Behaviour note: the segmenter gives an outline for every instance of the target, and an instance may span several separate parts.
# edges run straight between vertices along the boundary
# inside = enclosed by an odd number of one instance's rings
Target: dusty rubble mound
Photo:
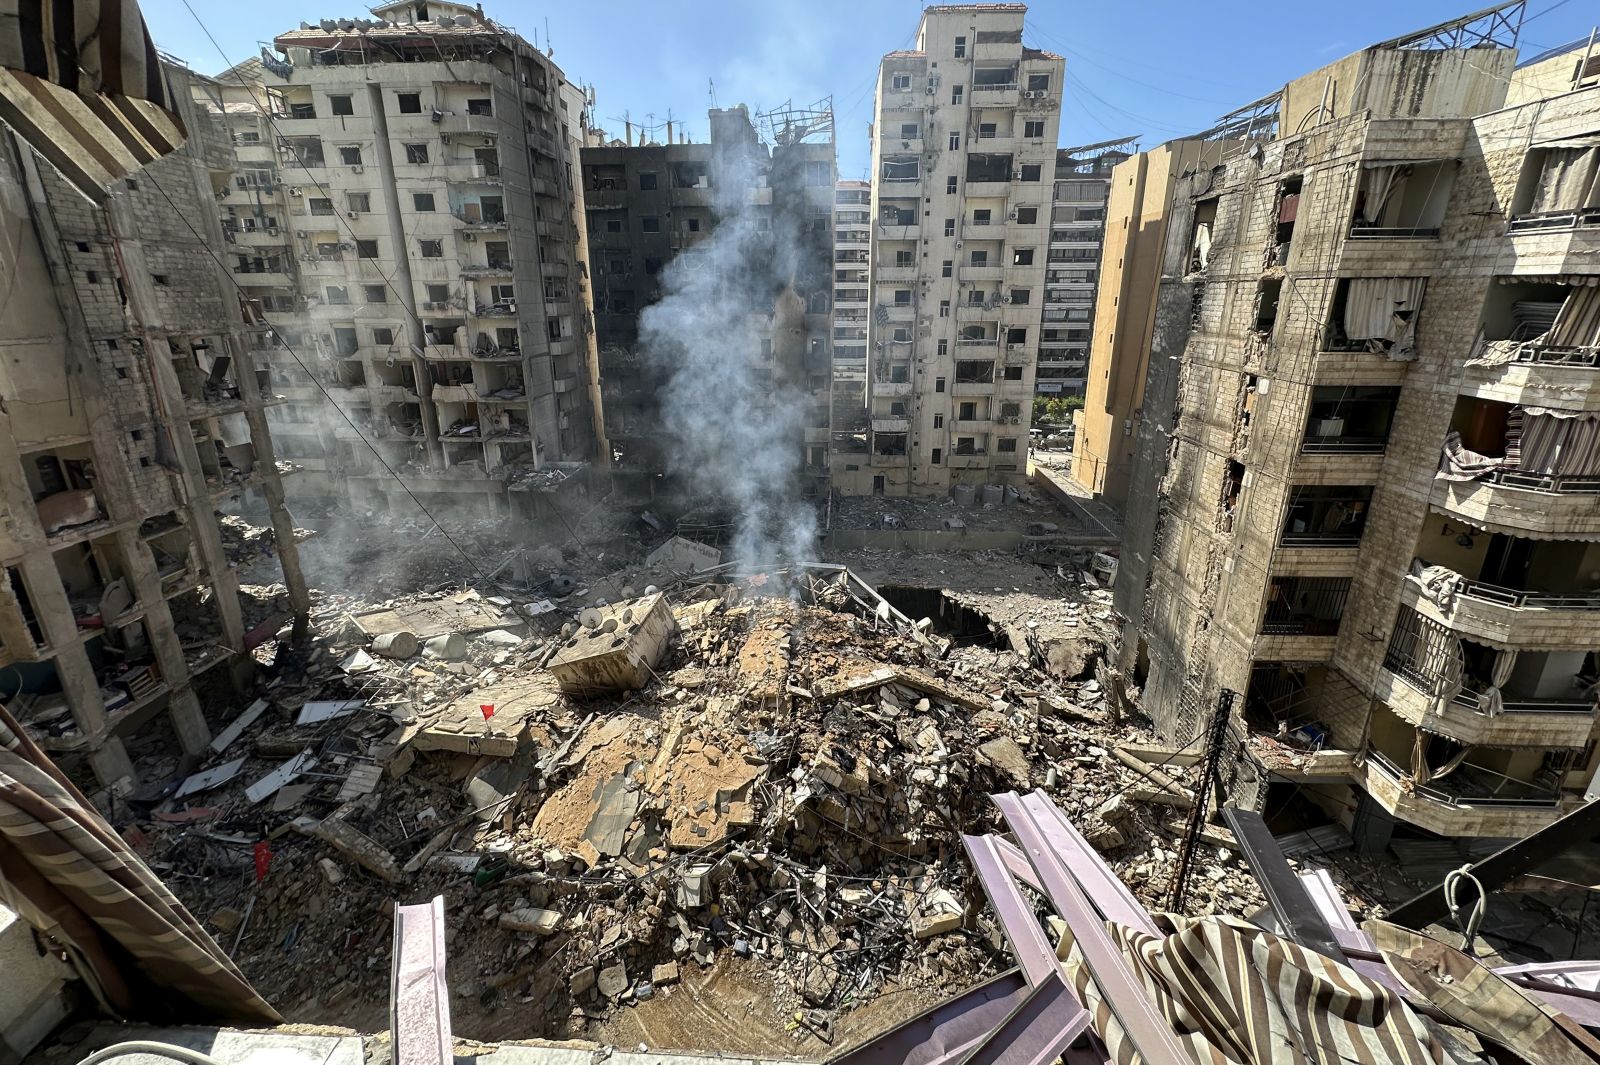
[[[470,590],[380,604],[324,599],[311,646],[281,654],[259,699],[225,732],[200,788],[173,784],[133,805],[128,831],[268,998],[290,1018],[378,1028],[386,1022],[391,907],[445,896],[457,1031],[481,1038],[588,1035],[619,1008],[677,994],[731,966],[764,986],[765,1025],[791,1029],[796,1040],[824,1036],[839,1015],[890,990],[943,993],[1010,965],[960,850],[959,833],[995,829],[990,792],[1046,787],[1155,904],[1162,893],[1181,812],[1150,790],[1109,748],[1140,731],[1108,721],[1098,680],[1058,681],[1015,652],[951,647],[826,576],[719,583],[689,579],[667,589],[676,630],[641,691],[565,692],[546,667],[574,630],[546,600],[527,603]],[[1217,850],[1194,904],[1238,913],[1258,903],[1244,876]],[[411,622],[423,653],[406,659],[373,627]],[[450,639],[425,627],[449,623],[475,630]]]

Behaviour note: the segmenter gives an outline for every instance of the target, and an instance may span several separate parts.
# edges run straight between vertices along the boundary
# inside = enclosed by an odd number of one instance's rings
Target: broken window
[[[1347,278],[1338,280],[1325,337],[1325,351],[1368,351],[1401,361],[1415,359],[1415,334],[1420,306],[1427,280],[1420,278]]]
[[[1453,160],[1427,163],[1369,164],[1363,169],[1350,236],[1356,238],[1399,239],[1438,237],[1457,166]]]
[[[382,327],[375,327],[372,331],[372,339],[374,346],[383,347],[390,347],[394,342],[394,334],[392,328]]]
[[[1027,90],[1035,92],[1048,92],[1050,87],[1050,76],[1046,73],[1030,73],[1027,78]]]
[[[1216,221],[1219,201],[1215,198],[1197,202],[1195,206],[1195,217],[1190,246],[1189,273],[1204,272],[1209,262],[1214,228]]]
[[[1023,367],[1019,365],[1013,365],[1004,367],[1004,379],[1008,381],[1019,381],[1023,379]]]
[[[975,401],[963,401],[958,404],[957,416],[957,421],[971,421],[978,420],[977,405]]]
[[[443,256],[443,250],[442,239],[424,239],[419,242],[420,255],[424,258],[439,258]]]
[[[1275,326],[1284,281],[1280,277],[1259,281],[1255,301],[1255,315],[1254,330],[1259,333],[1270,334]]]
[[[955,442],[953,453],[962,456],[971,456],[983,453],[978,446],[977,437],[958,437]]]
[[[876,432],[872,433],[874,453],[881,455],[898,456],[907,454],[907,448],[908,434],[904,432]]]
[[[422,109],[419,93],[409,93],[403,92],[397,94],[397,109],[400,114],[414,114],[421,113]]]
[[[334,214],[334,207],[331,199],[323,198],[311,198],[307,200],[309,213],[314,216],[325,216]]]
[[[1013,453],[1017,451],[1017,438],[1013,437],[1001,437],[996,440],[996,451],[1002,453]]]
[[[984,89],[1016,88],[1017,69],[1015,65],[998,66],[976,67],[973,72],[972,82],[975,89]]]
[[[966,177],[967,182],[1010,182],[1013,173],[1012,155],[1008,153],[999,154],[991,153],[972,153],[967,156]]]
[[[377,239],[357,239],[356,244],[357,258],[370,259],[378,258],[379,253],[379,247]]]
[[[1395,386],[1338,385],[1320,385],[1313,388],[1306,429],[1301,451],[1311,453],[1381,454],[1385,450],[1400,389]]]
[[[1023,182],[1038,182],[1041,180],[1042,172],[1041,164],[1023,164],[1020,168],[1019,179]]]
[[[413,193],[413,207],[416,212],[431,212],[435,210],[435,198],[433,193]]]
[[[959,360],[956,364],[956,370],[955,379],[957,384],[970,383],[993,383],[995,363],[991,360]]]
[[[1371,485],[1340,486],[1336,485],[1296,485],[1291,488],[1290,498],[1280,539],[1282,546],[1352,547],[1359,544],[1373,492]]]
[[[316,117],[314,103],[304,102],[288,104],[288,116],[292,119],[311,119]]]
[[[983,307],[987,305],[988,298],[982,290],[978,289],[970,289],[967,295],[967,302],[969,306]]]
[[[1013,252],[1012,265],[1017,266],[1029,266],[1033,264],[1034,260],[1034,248],[1015,248]]]
[[[325,291],[328,304],[333,305],[345,305],[349,303],[348,292],[346,288],[342,286],[328,286]]]
[[[1023,345],[1027,342],[1027,327],[1020,327],[1015,326],[1007,328],[1005,337],[1008,347],[1015,347]]]
[[[1009,298],[1009,302],[1015,305],[1025,305],[1030,302],[1031,290],[1023,288],[1014,288],[1010,290]]]
[[[428,303],[443,304],[449,302],[449,286],[441,283],[430,283],[425,286]]]
[[[408,164],[427,164],[429,160],[429,146],[425,143],[409,143],[404,145],[405,159]]]
[[[1272,578],[1269,585],[1265,612],[1261,630],[1263,634],[1329,636],[1336,635],[1352,581],[1347,577],[1318,577],[1285,576]]]
[[[1037,224],[1037,218],[1038,208],[1035,206],[1017,207],[1015,220],[1018,224],[1025,225]]]
[[[383,303],[387,301],[387,290],[385,285],[379,284],[369,284],[363,286],[364,290],[364,297],[367,303]]]
[[[935,447],[931,450],[930,461],[931,465],[938,465],[942,464],[942,448]]]
[[[658,175],[653,172],[642,172],[638,174],[638,186],[641,191],[651,191],[658,189]]]
[[[339,146],[341,163],[345,165],[356,166],[362,164],[362,156],[360,147],[352,145]]]
[[[370,209],[370,194],[363,192],[352,192],[347,194],[347,204],[350,211],[357,213],[368,213]]]
[[[479,116],[492,116],[493,112],[492,100],[488,98],[475,98],[467,100],[466,107],[467,114]]]
[[[919,177],[919,161],[915,158],[901,159],[887,158],[882,161],[880,175],[883,181],[900,182],[918,181]]]
[[[345,357],[354,356],[359,351],[356,330],[351,327],[334,327],[333,332],[335,349],[338,355]]]

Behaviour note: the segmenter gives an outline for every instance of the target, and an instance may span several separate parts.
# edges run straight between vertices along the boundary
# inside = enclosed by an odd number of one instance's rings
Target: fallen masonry
[[[1042,788],[1069,812],[1148,906],[1162,900],[1183,825],[1182,795],[1196,769],[1167,765],[1158,779],[1117,746],[1154,739],[1112,713],[1100,678],[1053,676],[1034,649],[963,644],[895,608],[855,572],[835,564],[735,577],[728,568],[673,574],[664,565],[614,578],[646,594],[611,604],[573,601],[547,611],[512,584],[446,588],[373,606],[346,598],[321,600],[309,644],[281,647],[209,761],[113,813],[153,866],[230,947],[243,971],[270,1001],[298,1020],[377,1028],[385,1024],[392,908],[444,897],[457,1028],[483,1038],[604,1036],[627,1029],[626,1011],[732,985],[757,994],[774,1032],[814,1049],[853,1010],[892,990],[925,1002],[991,977],[1010,964],[961,849],[961,835],[998,828],[989,793]],[[1260,895],[1226,840],[1203,843],[1193,905],[1239,915],[1260,907]],[[1071,597],[1085,638],[1100,636],[1109,598],[1090,578],[1063,579],[1052,566],[1040,570],[1055,594]],[[400,654],[391,632],[460,640],[459,655]],[[577,684],[561,677],[562,661],[580,670],[615,645],[627,654]],[[204,789],[177,796],[176,783],[206,773]]]

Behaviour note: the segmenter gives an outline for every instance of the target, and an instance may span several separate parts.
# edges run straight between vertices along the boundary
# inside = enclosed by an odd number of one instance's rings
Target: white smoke
[[[813,559],[817,528],[815,508],[804,499],[801,480],[806,412],[810,397],[805,387],[803,314],[774,315],[783,302],[792,310],[799,298],[791,287],[803,272],[805,204],[785,189],[773,189],[773,207],[766,211],[752,203],[749,191],[761,183],[761,155],[717,151],[711,179],[717,218],[710,234],[677,254],[663,270],[661,299],[640,314],[639,346],[646,362],[664,372],[660,409],[670,467],[691,491],[719,501],[732,510],[736,526],[731,555],[755,570]],[[772,337],[771,354],[763,354],[762,333]]]

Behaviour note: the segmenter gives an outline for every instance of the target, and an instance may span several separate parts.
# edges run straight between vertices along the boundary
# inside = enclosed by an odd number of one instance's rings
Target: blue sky
[[[911,44],[922,4],[913,0],[676,0],[608,0],[541,6],[518,0],[487,0],[485,14],[541,43],[554,42],[555,59],[570,79],[596,87],[600,124],[620,135],[625,115],[651,126],[686,118],[691,136],[704,140],[712,86],[719,107],[741,102],[766,110],[790,100],[799,107],[832,95],[836,112],[841,177],[867,177],[873,82],[879,55]],[[1209,126],[1217,116],[1281,86],[1294,77],[1359,48],[1470,12],[1483,0],[1346,0],[1328,5],[1265,4],[1218,0],[1205,4],[1127,0],[1085,3],[1051,0],[1030,5],[1025,42],[1066,56],[1068,73],[1061,137],[1064,147],[1138,134],[1146,146]],[[266,4],[188,0],[222,49],[213,46],[183,0],[143,0],[143,13],[160,48],[210,75],[251,55],[275,34],[324,17],[361,17],[361,5],[297,0]],[[1588,34],[1594,19],[1592,0],[1529,0],[1523,34],[1524,57]]]

